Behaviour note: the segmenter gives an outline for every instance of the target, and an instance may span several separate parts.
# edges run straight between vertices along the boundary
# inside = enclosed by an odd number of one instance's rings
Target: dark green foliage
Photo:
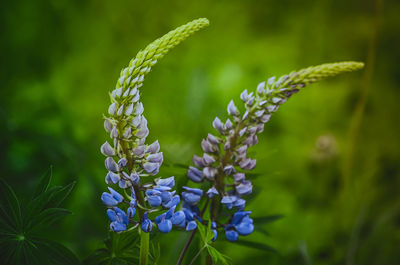
[[[24,203],[18,199],[12,188],[1,178],[0,181],[0,264],[30,264],[34,265],[45,264],[80,264],[79,260],[70,250],[59,243],[48,239],[43,234],[44,232],[55,229],[52,225],[60,219],[71,213],[67,210],[59,207],[60,205],[72,190],[74,182],[64,187],[57,187],[49,188],[52,174],[51,169],[43,175],[33,197],[28,203]],[[57,230],[53,230],[55,234]]]
[[[140,236],[137,229],[132,229],[132,230],[118,234],[119,233],[109,232],[108,237],[104,241],[103,246],[94,251],[91,255],[86,258],[83,262],[86,265],[133,265],[138,264],[139,258]],[[149,256],[149,260],[150,264],[154,265],[158,264],[159,259],[161,254],[159,245],[153,241],[150,244]]]

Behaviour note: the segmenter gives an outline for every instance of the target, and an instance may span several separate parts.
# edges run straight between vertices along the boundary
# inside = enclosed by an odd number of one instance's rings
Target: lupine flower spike
[[[111,139],[101,146],[101,153],[106,156],[105,165],[108,172],[105,178],[106,183],[114,188],[109,187],[109,193],[105,192],[101,197],[102,202],[108,207],[107,215],[111,222],[110,229],[116,232],[126,231],[130,225],[140,227],[143,232],[152,232],[153,221],[160,231],[166,233],[170,231],[173,225],[183,227],[185,219],[184,211],[175,211],[175,207],[180,203],[180,196],[173,191],[175,183],[174,177],[164,178],[154,178],[158,173],[163,161],[163,154],[160,150],[160,146],[158,141],[148,144],[145,140],[149,133],[148,124],[144,114],[144,107],[140,99],[140,91],[145,77],[156,63],[171,49],[191,35],[209,24],[207,19],[201,18],[188,23],[170,32],[153,42],[137,54],[135,58],[131,60],[128,66],[122,70],[115,89],[110,93],[111,104],[108,109],[108,113],[105,117],[104,128],[109,134]],[[151,220],[149,214],[163,209],[167,211]],[[119,188],[122,192],[115,191]]]
[[[216,135],[210,134],[200,143],[204,152],[202,156],[193,156],[194,166],[189,167],[187,175],[194,183],[207,182],[204,190],[185,187],[182,196],[184,203],[184,210],[186,217],[187,226],[186,230],[192,230],[196,223],[192,221],[196,219],[204,223],[211,221],[216,240],[218,228],[224,229],[226,238],[230,241],[236,241],[240,235],[244,236],[250,234],[254,229],[253,221],[249,216],[251,212],[244,210],[246,205],[245,196],[251,194],[253,187],[251,181],[246,179],[246,173],[256,168],[256,160],[247,156],[248,149],[258,143],[257,134],[263,132],[265,123],[269,121],[273,113],[294,94],[298,92],[307,85],[331,76],[360,69],[363,67],[363,63],[355,62],[341,62],[309,67],[278,78],[272,77],[258,85],[255,91],[249,93],[246,89],[240,95],[240,99],[244,104],[243,113],[236,106],[233,100],[228,103],[227,110],[230,117],[224,122],[216,116],[212,124],[216,131]],[[211,200],[210,214],[211,220],[201,220],[197,205],[205,200],[205,205]],[[231,219],[226,223],[220,223],[219,216],[222,210],[231,212]]]

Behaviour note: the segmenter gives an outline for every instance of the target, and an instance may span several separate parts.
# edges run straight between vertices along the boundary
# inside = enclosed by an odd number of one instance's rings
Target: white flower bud
[[[239,115],[239,112],[237,108],[234,104],[233,100],[232,99],[228,105],[228,106],[227,110],[230,115],[234,115],[235,116]]]

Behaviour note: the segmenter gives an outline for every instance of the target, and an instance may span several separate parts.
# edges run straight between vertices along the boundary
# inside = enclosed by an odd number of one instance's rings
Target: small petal
[[[118,131],[116,127],[114,126],[112,130],[111,129],[110,137],[113,138],[118,138]]]
[[[115,155],[115,151],[110,144],[106,141],[101,147],[101,153],[106,156],[113,156]]]
[[[105,119],[104,123],[104,127],[106,131],[111,132],[111,131],[113,127],[113,126],[109,120]]]
[[[248,195],[252,193],[252,183],[249,181],[244,181],[237,185],[236,188],[236,192],[240,195]]]
[[[225,128],[229,130],[233,128],[233,125],[231,121],[229,120],[231,119],[227,119],[227,121],[225,123]]]
[[[202,171],[194,167],[192,167],[190,166],[187,174],[190,180],[197,183],[202,182],[204,177]]]
[[[143,167],[146,172],[150,174],[150,173],[154,173],[159,170],[160,164],[156,163],[146,162],[147,163],[143,164]]]
[[[218,117],[216,117],[213,122],[213,124],[212,124],[214,128],[218,130],[221,134],[224,132],[224,126],[221,121]]]
[[[158,229],[163,233],[167,233],[171,231],[172,229],[172,224],[170,220],[165,219],[158,224]]]
[[[139,145],[139,146],[133,149],[133,151],[136,156],[141,157],[145,154],[145,148],[147,148],[143,145]]]
[[[140,101],[137,105],[136,103],[136,107],[134,111],[134,115],[141,115],[143,113],[144,109],[143,105]]]
[[[163,153],[161,152],[159,153],[151,154],[147,156],[147,160],[150,162],[157,163],[162,163],[163,161]]]
[[[235,116],[239,115],[239,112],[232,99],[228,105],[228,106],[227,110],[230,115],[234,115]]]
[[[213,198],[215,194],[216,195],[217,195],[219,194],[216,188],[214,186],[210,188],[207,192],[207,194],[209,198]]]
[[[192,160],[193,162],[197,167],[203,168],[207,165],[204,162],[203,158],[196,155],[194,155]]]
[[[269,121],[271,117],[271,114],[266,114],[264,115],[260,118],[261,122],[265,123]]]
[[[232,165],[228,165],[224,167],[224,172],[227,176],[231,175],[236,172],[234,167]]]
[[[172,224],[174,225],[178,225],[182,223],[183,222],[185,222],[186,218],[186,217],[183,211],[179,211],[175,212],[171,219]]]
[[[148,196],[150,197],[146,197],[148,202],[149,203],[151,207],[157,207],[161,205],[162,201],[161,197],[159,196]]]
[[[209,133],[207,137],[207,140],[211,143],[215,145],[219,144],[220,142],[221,144],[221,140],[215,136]]]
[[[123,158],[121,158],[118,162],[119,167],[122,168],[126,166],[127,164],[127,160],[124,156]]]
[[[232,242],[237,241],[239,234],[235,231],[230,229],[225,231],[225,235],[227,239],[228,240]]]
[[[104,192],[103,193],[101,197],[102,202],[107,206],[114,206],[118,205],[118,201],[114,198],[113,197],[111,194]]]
[[[195,221],[192,221],[188,222],[188,223],[186,227],[186,231],[192,231],[197,228],[197,223]]]
[[[217,175],[218,171],[216,168],[210,167],[205,167],[203,170],[203,174],[206,178],[210,180],[214,180],[215,176]]]
[[[129,105],[128,106],[125,111],[125,115],[129,116],[130,115],[132,114],[134,108],[134,104],[132,103]]]
[[[133,128],[129,127],[126,129],[125,130],[123,134],[123,137],[126,139],[130,139],[132,135],[132,129]]]
[[[129,218],[133,218],[135,216],[136,212],[136,208],[130,207],[127,209],[127,214]]]
[[[150,145],[148,147],[146,151],[147,152],[154,154],[155,153],[159,152],[160,148],[160,146],[158,140],[154,142]]]
[[[218,151],[215,146],[214,146],[209,142],[207,140],[203,139],[201,143],[202,148],[204,152],[210,153],[214,153],[214,152]]]
[[[108,187],[108,189],[115,200],[119,203],[123,201],[123,196],[110,187]]]
[[[168,208],[170,208],[176,206],[180,203],[180,196],[178,195],[174,195],[176,196],[173,196],[171,200],[168,202],[167,203],[163,203],[163,207]]]
[[[117,115],[120,116],[123,114],[124,110],[124,104],[122,104],[119,108],[117,112]]]
[[[110,229],[115,232],[120,232],[125,231],[127,227],[126,226],[125,224],[115,221],[110,224]]]
[[[118,172],[119,170],[117,163],[116,163],[112,157],[107,157],[105,161],[105,167],[110,171],[114,172]]]
[[[245,174],[243,173],[236,173],[233,175],[235,182],[242,182],[245,178]]]
[[[261,82],[257,87],[257,93],[260,95],[262,95],[265,90],[264,91],[265,87],[265,82]]]
[[[206,153],[203,155],[203,159],[206,165],[210,165],[216,161],[214,158],[214,157],[211,156]]]
[[[156,184],[159,186],[166,186],[172,188],[175,184],[175,180],[173,175],[172,177],[171,177],[164,179],[160,179],[156,181]]]
[[[116,108],[117,106],[115,102],[111,104],[108,109],[108,113],[111,115],[114,115],[116,111]]]
[[[248,101],[247,100],[248,93],[247,90],[244,90],[240,95],[241,100],[244,102]]]

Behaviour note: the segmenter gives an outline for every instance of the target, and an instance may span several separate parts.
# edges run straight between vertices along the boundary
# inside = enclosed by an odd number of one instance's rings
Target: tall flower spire
[[[201,157],[195,155],[193,159],[194,167],[189,167],[187,174],[190,180],[197,183],[205,181],[209,183],[204,193],[194,200],[192,196],[186,196],[182,192],[182,197],[185,202],[184,207],[188,222],[198,215],[197,206],[204,197],[205,205],[211,199],[211,222],[220,223],[218,217],[222,211],[228,211],[233,214],[228,222],[219,226],[224,228],[226,237],[229,241],[236,241],[240,235],[249,235],[254,229],[253,220],[249,217],[250,211],[244,211],[246,204],[244,197],[252,193],[253,187],[251,181],[246,179],[246,173],[256,168],[256,159],[248,157],[247,150],[258,142],[257,134],[263,132],[265,123],[269,121],[273,113],[294,94],[298,92],[307,85],[325,78],[347,72],[358,70],[363,67],[363,63],[355,62],[341,62],[309,67],[278,78],[272,77],[258,85],[255,91],[249,93],[246,89],[240,94],[240,98],[244,105],[242,114],[232,99],[226,108],[230,118],[223,122],[217,116],[212,123],[217,133],[216,135],[210,134],[200,143],[204,153]],[[213,232],[217,234],[217,228],[214,224]],[[224,205],[225,209],[219,205]]]
[[[191,35],[209,24],[207,19],[201,18],[188,23],[168,33],[150,44],[146,48],[139,52],[121,72],[115,88],[110,94],[111,103],[105,116],[104,127],[110,136],[111,141],[106,141],[101,147],[102,154],[106,156],[105,166],[108,171],[105,179],[107,184],[117,186],[121,189],[128,189],[122,194],[109,187],[110,193],[103,193],[102,200],[106,206],[111,207],[106,211],[111,222],[110,228],[117,232],[124,231],[130,223],[140,226],[143,232],[150,232],[153,226],[148,213],[163,209],[169,210],[154,221],[161,232],[169,232],[177,218],[184,213],[174,211],[181,198],[172,191],[175,184],[174,177],[164,179],[158,178],[148,178],[158,174],[163,158],[158,141],[149,144],[145,141],[149,131],[144,113],[144,107],[140,99],[140,91],[145,77],[156,63],[171,49]],[[126,203],[126,210],[117,207],[117,206]],[[134,219],[137,207],[139,216]],[[145,184],[141,181],[147,177]]]

